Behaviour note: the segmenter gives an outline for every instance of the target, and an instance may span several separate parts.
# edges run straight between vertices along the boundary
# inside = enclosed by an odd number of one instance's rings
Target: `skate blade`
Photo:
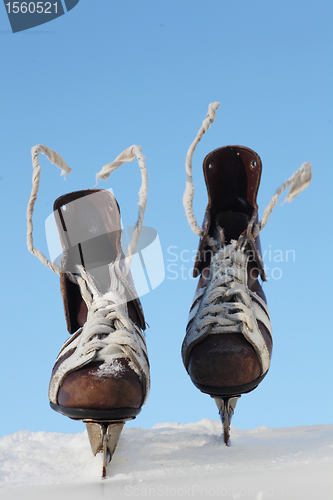
[[[106,473],[107,465],[111,460],[119,440],[120,435],[126,421],[108,422],[97,422],[85,420],[86,426],[91,447],[94,457],[98,453],[103,453],[102,479],[106,477]]]
[[[214,397],[215,402],[218,408],[222,424],[223,430],[224,443],[228,446],[230,446],[230,425],[233,414],[238,400],[240,396],[236,396],[234,397]]]

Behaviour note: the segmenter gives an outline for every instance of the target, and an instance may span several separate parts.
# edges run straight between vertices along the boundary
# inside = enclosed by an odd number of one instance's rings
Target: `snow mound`
[[[332,474],[333,466],[333,425],[272,429],[262,427],[252,430],[231,429],[232,442],[229,448],[222,443],[220,422],[205,419],[195,423],[184,424],[170,423],[160,423],[150,429],[124,428],[112,461],[108,468],[108,478],[101,481],[101,456],[92,457],[86,431],[78,434],[63,434],[40,432],[20,431],[0,439],[0,498],[4,500],[21,499],[76,500],[107,498],[166,497],[253,499],[282,499],[292,497],[307,499],[331,500],[333,488]]]

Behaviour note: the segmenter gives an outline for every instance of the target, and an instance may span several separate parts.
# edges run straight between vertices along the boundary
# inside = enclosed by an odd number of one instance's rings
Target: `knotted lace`
[[[104,294],[100,293],[92,277],[82,266],[78,266],[80,273],[80,289],[88,308],[87,320],[82,329],[65,343],[57,359],[56,363],[62,360],[52,378],[50,384],[49,395],[51,402],[56,403],[58,390],[67,374],[94,361],[102,361],[101,370],[114,370],[114,361],[124,358],[128,359],[131,367],[142,380],[144,393],[146,402],[150,387],[149,366],[145,340],[141,330],[128,318],[125,294],[125,288],[122,282],[123,276],[117,262],[109,264],[111,284],[110,290]]]
[[[134,361],[134,370],[141,376],[141,366],[146,363],[145,357],[146,353],[145,341],[141,330],[129,319],[127,311],[125,288],[118,275],[122,273],[116,263],[109,264],[111,286],[110,290],[105,294],[101,294],[98,290],[92,277],[80,266],[78,266],[87,288],[90,298],[86,299],[88,308],[88,316],[81,335],[80,342],[80,353],[82,357],[89,356],[93,351],[95,360],[101,359],[101,360],[125,357]]]
[[[118,156],[115,161],[105,166],[97,175],[98,179],[106,180],[112,171],[124,163],[132,160],[137,156],[142,176],[142,183],[139,193],[139,212],[132,238],[127,251],[126,258],[122,260],[122,269],[120,265],[120,254],[114,262],[109,264],[110,282],[110,289],[104,294],[99,292],[92,276],[82,266],[76,265],[78,275],[66,272],[68,279],[77,284],[88,309],[87,320],[82,329],[65,343],[56,361],[62,360],[52,378],[49,391],[50,401],[56,404],[58,390],[65,376],[92,361],[102,361],[111,367],[112,361],[121,358],[129,359],[131,367],[141,378],[144,387],[145,401],[149,391],[149,367],[145,341],[142,333],[135,323],[130,320],[128,313],[125,287],[122,283],[127,282],[127,289],[132,289],[127,279],[132,259],[135,251],[142,227],[147,200],[147,171],[145,165],[145,160],[140,146],[131,146]],[[37,145],[32,150],[33,174],[33,185],[27,211],[27,242],[29,251],[38,257],[40,261],[58,275],[62,273],[61,268],[47,259],[33,244],[33,228],[32,217],[39,187],[41,169],[38,158],[40,152],[46,155],[51,162],[61,168],[63,174],[70,174],[71,170],[59,155],[45,146]]]
[[[186,367],[190,346],[197,342],[211,327],[211,333],[221,333],[242,332],[246,339],[254,346],[261,362],[263,374],[267,371],[269,366],[269,353],[265,342],[256,323],[256,318],[262,322],[271,333],[268,310],[265,303],[259,296],[248,289],[247,282],[247,267],[249,256],[248,250],[250,241],[253,242],[265,225],[281,194],[287,187],[291,186],[286,201],[290,202],[309,185],[311,178],[311,166],[310,162],[305,162],[291,177],[278,188],[264,212],[262,220],[253,226],[253,219],[249,225],[247,233],[240,235],[238,241],[233,240],[225,246],[223,229],[216,225],[221,237],[220,241],[205,234],[206,243],[213,251],[209,272],[210,276],[206,287],[201,288],[196,292],[190,314],[189,321],[191,325],[184,340],[182,352],[184,362]],[[186,215],[190,226],[193,232],[202,238],[204,233],[197,223],[193,211],[194,187],[192,173],[192,158],[196,146],[215,119],[216,110],[221,103],[211,103],[207,115],[194,141],[189,148],[186,160],[186,187],[183,200]]]
[[[247,265],[247,257],[244,253],[244,249],[237,248],[237,242],[232,240],[230,244],[220,249],[213,257],[211,263],[211,272],[212,278],[209,284],[209,288],[203,302],[203,306],[200,319],[197,325],[198,332],[202,330],[206,327],[212,325],[214,333],[223,333],[226,326],[229,332],[238,332],[242,330],[242,323],[245,323],[251,332],[254,328],[250,308],[251,302],[249,297],[244,279],[244,271]]]

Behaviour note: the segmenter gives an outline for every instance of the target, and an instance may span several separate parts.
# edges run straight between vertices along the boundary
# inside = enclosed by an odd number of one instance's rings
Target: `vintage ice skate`
[[[208,194],[208,203],[202,228],[197,225],[192,208],[194,190],[192,176],[192,156],[198,142],[214,120],[219,103],[209,105],[209,111],[195,140],[189,150],[186,161],[187,182],[184,197],[184,206],[190,226],[200,239],[194,271],[194,277],[200,276],[191,307],[186,334],[182,347],[183,362],[192,381],[199,390],[215,399],[221,417],[225,444],[229,444],[230,423],[238,398],[242,395],[255,389],[268,372],[272,350],[272,332],[266,300],[259,278],[265,281],[265,273],[260,248],[259,233],[264,226],[281,193],[291,185],[286,201],[291,201],[311,182],[311,164],[307,162],[287,181],[278,189],[264,212],[262,220],[258,223],[258,208],[256,199],[259,186],[262,166],[260,158],[253,150],[240,146],[228,146],[217,149],[208,154],[204,160],[203,167]]]
[[[130,161],[137,156],[141,170],[143,182],[140,190],[139,217],[125,258],[122,250],[120,213],[117,201],[109,191],[95,189],[70,193],[57,199],[54,204],[54,212],[63,250],[61,267],[49,261],[33,247],[31,218],[39,184],[40,168],[38,161],[39,152],[43,153],[66,173],[71,172],[61,157],[44,146],[39,145],[32,149],[34,173],[32,193],[28,208],[28,249],[60,276],[61,290],[68,330],[71,336],[62,347],[52,372],[49,390],[50,405],[54,410],[76,420],[83,420],[86,424],[93,455],[103,452],[103,467],[102,476],[106,477],[106,467],[112,457],[125,421],[136,418],[148,396],[150,382],[147,350],[143,332],[145,325],[143,313],[130,272],[130,267],[142,226],[147,196],[147,175],[144,158],[140,147],[133,146],[122,153],[113,163],[106,165],[98,175],[99,179],[106,179],[112,171],[126,161]]]

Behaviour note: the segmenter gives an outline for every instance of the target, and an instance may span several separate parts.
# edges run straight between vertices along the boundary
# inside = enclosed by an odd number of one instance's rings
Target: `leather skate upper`
[[[207,248],[207,236],[214,236],[215,230],[215,219],[217,215],[224,213],[237,213],[243,216],[244,231],[254,224],[258,215],[258,207],[256,199],[260,183],[262,164],[259,155],[252,150],[242,146],[226,146],[213,151],[206,156],[203,163],[203,168],[208,197],[208,202],[202,227],[204,234],[199,243],[197,258],[194,266],[193,277],[199,276],[202,270],[209,262],[209,248]],[[253,242],[250,238],[250,244],[255,254],[261,276],[265,279],[259,238]]]
[[[254,239],[252,235],[253,224],[257,221],[258,209],[256,200],[262,168],[260,157],[252,150],[239,146],[229,146],[215,150],[205,157],[203,166],[208,195],[208,203],[203,224],[204,235],[200,241],[193,276],[201,275],[191,307],[187,331],[182,348],[183,361],[194,383],[221,388],[244,385],[265,374],[269,367],[272,344],[270,321],[264,293],[258,279],[260,274],[264,277],[259,238]],[[212,246],[212,238],[216,245]]]
[[[115,198],[109,191],[96,189],[75,192],[64,195],[57,199],[54,204],[54,211],[57,225],[64,253],[62,260],[63,273],[60,278],[61,289],[68,331],[72,334],[83,324],[78,321],[79,312],[82,308],[82,298],[78,286],[70,281],[66,275],[67,271],[77,275],[77,264],[81,265],[93,275],[99,286],[101,292],[106,292],[110,284],[107,266],[117,258],[124,259],[121,244],[121,226],[119,206]],[[125,285],[127,294],[128,310],[129,316],[141,329],[145,330],[145,322],[142,308],[136,292],[131,274],[129,273]]]
[[[52,373],[49,391],[49,397],[52,404],[59,404],[64,407],[77,408],[91,410],[96,409],[139,408],[147,398],[150,384],[149,365],[145,340],[141,330],[146,329],[142,309],[130,273],[125,274],[123,262],[124,257],[121,244],[121,224],[119,207],[114,196],[107,190],[85,190],[60,197],[54,204],[55,215],[63,248],[61,285],[69,333],[73,333],[82,326],[64,345],[59,355]],[[77,284],[72,282],[69,273],[77,276]]]

